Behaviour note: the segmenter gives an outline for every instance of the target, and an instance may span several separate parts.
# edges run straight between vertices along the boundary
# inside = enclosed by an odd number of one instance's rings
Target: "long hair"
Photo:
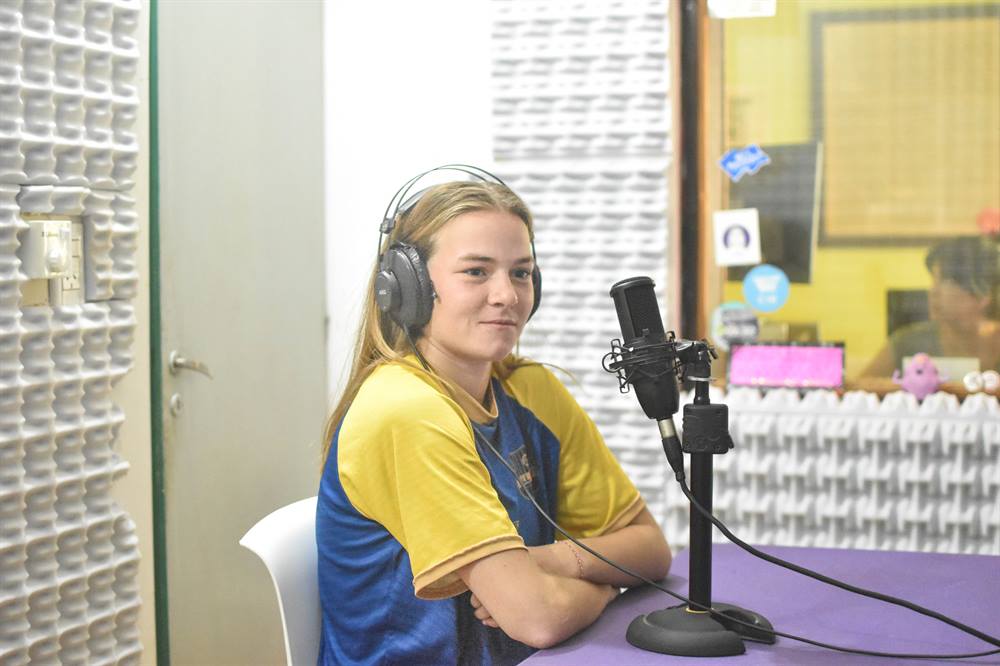
[[[483,210],[496,210],[513,214],[524,221],[533,240],[533,221],[529,210],[523,201],[507,187],[491,182],[459,182],[446,183],[430,188],[424,192],[415,206],[398,219],[384,247],[396,242],[404,242],[414,246],[425,263],[434,255],[437,234],[451,220],[465,213]],[[379,261],[377,257],[369,280],[348,381],[326,423],[322,458],[325,464],[335,432],[365,380],[380,366],[393,362],[406,363],[419,372],[430,373],[443,387],[449,384],[434,372],[404,358],[412,349],[405,331],[380,310],[375,300],[374,281],[379,269]],[[503,379],[527,362],[513,354],[493,365],[493,372]],[[410,331],[419,338],[420,331]]]
[[[929,272],[933,272],[933,267],[938,266],[942,277],[952,281],[968,293],[977,297],[988,299],[984,314],[988,318],[1000,317],[1000,244],[995,240],[973,236],[958,236],[941,242],[930,248],[925,259],[925,264]]]

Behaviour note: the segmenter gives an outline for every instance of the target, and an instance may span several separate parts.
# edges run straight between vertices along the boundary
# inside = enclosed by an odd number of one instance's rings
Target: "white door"
[[[161,343],[163,376],[165,557],[170,664],[282,664],[283,650],[276,596],[263,565],[236,542],[255,521],[279,506],[317,493],[320,442],[327,401],[324,333],[322,67],[322,2],[249,1],[158,2],[158,80]],[[170,352],[206,367],[212,378],[194,369],[168,370]]]

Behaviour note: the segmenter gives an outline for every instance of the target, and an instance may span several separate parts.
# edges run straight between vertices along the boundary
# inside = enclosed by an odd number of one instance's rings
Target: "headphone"
[[[382,252],[383,236],[388,237],[401,216],[409,212],[429,188],[422,189],[409,198],[407,196],[414,185],[427,175],[437,171],[450,170],[462,172],[484,182],[490,182],[508,187],[500,178],[481,168],[462,164],[448,164],[427,170],[412,178],[399,188],[387,207],[380,226],[379,247],[379,270],[374,280],[375,299],[378,307],[407,332],[412,328],[420,328],[429,321],[436,295],[425,260],[415,246],[401,242],[395,242]],[[535,264],[531,274],[534,297],[529,319],[537,310],[541,301],[541,274],[537,264],[533,238],[530,249]]]

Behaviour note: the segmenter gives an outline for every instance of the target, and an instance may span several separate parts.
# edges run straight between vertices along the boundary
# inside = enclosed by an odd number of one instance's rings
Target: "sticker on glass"
[[[713,215],[715,246],[715,258],[717,266],[741,266],[761,263],[759,216],[757,208],[746,208],[720,211],[716,211]]]
[[[715,346],[723,351],[728,351],[731,346],[751,343],[757,340],[759,332],[759,323],[755,312],[747,304],[736,301],[731,301],[719,305],[712,314],[710,326],[710,336]]]
[[[756,310],[764,312],[772,312],[781,308],[787,301],[790,289],[789,279],[784,271],[772,264],[762,264],[751,269],[744,278],[743,285],[743,291],[746,302]]]
[[[752,144],[744,148],[728,150],[720,159],[719,164],[733,182],[738,182],[744,175],[757,173],[760,169],[771,161],[769,156],[756,144]]]

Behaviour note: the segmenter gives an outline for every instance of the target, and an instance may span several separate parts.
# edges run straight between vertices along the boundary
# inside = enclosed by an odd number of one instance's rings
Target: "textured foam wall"
[[[666,512],[665,468],[655,425],[647,421],[631,396],[618,396],[617,380],[601,370],[601,359],[620,332],[608,290],[614,282],[634,275],[648,275],[655,280],[660,297],[671,292],[667,262],[667,221],[671,131],[668,2],[664,0],[591,0],[524,2],[497,0],[493,3],[494,156],[499,174],[526,200],[536,219],[536,251],[543,274],[544,303],[522,335],[521,352],[569,370],[579,382],[568,381],[577,398],[599,424],[611,448],[626,467],[655,514]]]
[[[750,543],[989,554],[1000,554],[1000,402],[985,394],[972,395],[960,403],[955,396],[938,392],[920,403],[904,391],[890,394],[880,401],[875,395],[856,391],[839,398],[832,392],[820,391],[800,396],[793,390],[777,390],[763,394],[753,389],[738,389],[717,398],[727,401],[736,448],[728,454],[715,457],[715,513],[742,538]],[[687,511],[682,496],[673,498],[665,517],[671,530],[686,529]]]
[[[125,415],[111,400],[112,387],[131,367],[135,316],[132,302],[138,283],[135,260],[138,220],[130,191],[137,158],[135,127],[139,104],[136,81],[139,53],[136,39],[140,8],[138,1],[0,1],[0,664],[52,663],[139,664],[137,572],[139,557],[132,521],[111,498],[112,484],[129,469],[113,446]],[[27,227],[24,216],[65,216],[82,221],[84,254],[83,304],[24,307],[20,293],[26,280],[17,254]]]

